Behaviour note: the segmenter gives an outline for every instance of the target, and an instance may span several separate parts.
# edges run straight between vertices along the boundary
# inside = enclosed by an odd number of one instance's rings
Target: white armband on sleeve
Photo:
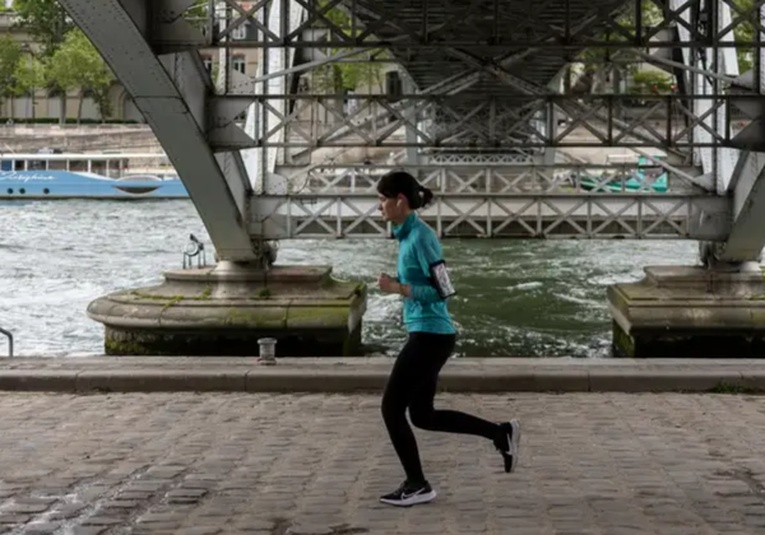
[[[431,264],[430,269],[433,284],[438,292],[442,299],[447,299],[453,296],[457,293],[451,280],[444,260]]]

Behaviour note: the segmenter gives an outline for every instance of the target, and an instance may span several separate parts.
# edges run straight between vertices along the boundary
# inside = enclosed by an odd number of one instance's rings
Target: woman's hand
[[[378,278],[378,285],[383,293],[392,294],[398,294],[408,298],[410,292],[410,286],[402,284],[388,274],[382,273]]]
[[[378,285],[380,289],[383,293],[400,293],[401,286],[396,279],[387,274],[383,273],[378,276]]]

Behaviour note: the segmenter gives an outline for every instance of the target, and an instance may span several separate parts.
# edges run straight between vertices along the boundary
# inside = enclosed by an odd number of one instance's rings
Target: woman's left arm
[[[417,259],[423,274],[429,279],[430,284],[424,285],[401,285],[401,294],[411,299],[425,303],[432,303],[447,299],[456,293],[451,283],[443,256],[441,245],[434,234],[425,234],[415,249]]]

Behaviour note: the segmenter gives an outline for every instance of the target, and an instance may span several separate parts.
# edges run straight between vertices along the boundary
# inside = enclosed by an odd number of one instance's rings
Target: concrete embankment
[[[210,391],[233,392],[380,392],[384,386],[393,361],[389,358],[279,358],[276,366],[264,366],[251,357],[98,357],[52,358],[26,358],[0,359],[0,390],[11,391],[84,392],[193,392]],[[626,359],[508,358],[463,358],[450,361],[441,373],[440,389],[450,392],[695,392],[746,393],[765,392],[765,361],[745,359],[657,359],[635,360]]]

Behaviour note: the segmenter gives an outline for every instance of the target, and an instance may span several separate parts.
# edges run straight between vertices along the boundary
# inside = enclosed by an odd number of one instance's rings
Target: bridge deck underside
[[[518,97],[549,92],[549,84],[577,52],[575,48],[526,48],[493,46],[484,48],[473,45],[478,42],[518,42],[541,43],[561,34],[563,28],[570,28],[573,41],[585,41],[605,31],[615,15],[633,4],[628,0],[582,0],[534,2],[527,0],[479,1],[430,0],[426,2],[407,0],[354,0],[355,11],[360,22],[381,40],[399,41],[401,45],[390,50],[404,68],[420,91],[437,86],[453,78],[458,86],[460,75],[473,76],[472,82],[444,102],[451,110],[465,113],[492,96],[500,107],[513,108],[519,105]],[[433,47],[420,47],[422,34],[426,34]],[[405,48],[407,41],[419,44],[416,48]],[[469,47],[452,46],[461,42],[472,43]]]

